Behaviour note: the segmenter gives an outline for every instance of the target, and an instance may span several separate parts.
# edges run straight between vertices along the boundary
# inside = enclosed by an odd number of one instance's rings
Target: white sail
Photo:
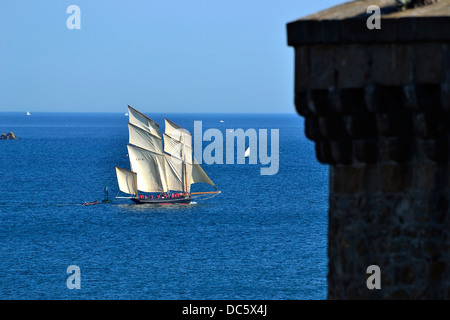
[[[250,156],[250,148],[249,146],[245,152],[244,157],[246,157],[246,158]]]
[[[159,124],[149,118],[143,114],[133,108],[129,106],[128,105],[129,115],[129,122],[161,138],[161,134]]]
[[[169,190],[178,191],[186,191],[186,181],[184,177],[185,173],[184,162],[180,159],[165,153],[164,155],[165,159],[166,179]]]
[[[180,141],[190,148],[192,148],[192,137],[190,133],[185,129],[182,128],[169,120],[165,119],[165,133],[174,139]]]
[[[157,136],[130,123],[128,124],[129,132],[129,143],[137,146],[154,152],[159,154],[163,154],[163,143],[161,138]]]
[[[205,183],[209,184],[215,188],[217,189],[217,188],[194,158],[194,163],[192,167],[191,179],[190,183]]]
[[[163,135],[164,143],[164,152],[169,153],[169,154],[181,159],[186,160],[187,163],[192,164],[192,148],[183,144],[181,141],[175,139],[168,135],[164,133]]]
[[[167,192],[168,190],[165,177],[164,160],[164,156],[145,149],[127,144],[129,157],[132,170],[137,173],[137,189],[144,192]]]
[[[124,193],[136,195],[137,194],[136,183],[136,173],[131,171],[127,169],[116,167],[116,173],[119,187],[120,191],[124,192]]]

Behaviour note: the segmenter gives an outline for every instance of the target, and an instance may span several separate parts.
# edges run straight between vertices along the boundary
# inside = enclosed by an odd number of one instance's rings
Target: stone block
[[[370,70],[370,82],[377,85],[398,86],[413,83],[413,49],[411,45],[404,44],[398,43],[400,44],[375,44],[370,47],[371,58],[372,64]]]
[[[343,140],[341,141],[331,141],[330,144],[331,156],[333,160],[334,163],[345,164],[351,164],[352,162],[352,142],[349,140]]]
[[[377,131],[380,136],[387,137],[401,137],[410,138],[413,131],[413,116],[408,112],[400,113],[402,112],[396,112],[392,113],[387,113],[375,114]]]
[[[427,159],[440,164],[446,163],[448,160],[449,152],[448,145],[449,147],[449,142],[447,138],[443,137],[444,138],[428,139],[426,140],[420,139],[417,141],[418,151],[419,152],[424,155]]]
[[[361,167],[357,167],[352,165],[336,165],[334,171],[334,175],[335,183],[332,187],[333,192],[339,193],[350,194],[356,194],[362,190],[363,175],[363,171]],[[347,242],[341,241],[341,244],[348,247],[350,245],[345,243]]]
[[[447,81],[441,85],[441,105],[444,111],[445,110],[446,112],[450,112],[450,81]],[[447,72],[448,76],[450,77],[450,71]]]
[[[421,17],[419,16],[414,19],[415,29],[414,27],[415,33],[414,31],[416,41],[431,41],[444,42],[441,40],[448,41],[450,38],[450,20],[447,14],[444,13],[442,16],[435,16]],[[406,20],[405,18],[401,20]]]
[[[404,175],[404,171],[402,170],[402,166],[398,165],[383,165],[381,169],[382,179],[382,191],[386,193],[399,192],[404,191],[403,186]]]
[[[315,115],[325,117],[333,115],[333,111],[330,102],[328,89],[314,89],[310,91],[310,95],[311,107],[312,111]]]
[[[372,103],[370,107],[370,111],[376,113],[393,113],[398,111],[403,108],[404,104],[404,99],[403,88],[400,86],[374,86],[373,89],[371,99],[372,99]]]
[[[294,81],[295,85],[295,93],[297,94],[305,91],[308,89],[308,85],[310,81],[309,72],[309,46],[300,46],[295,49],[295,77]]]
[[[375,33],[381,30],[369,30],[367,27],[367,20],[362,17],[357,18],[341,20],[339,25],[340,41],[342,43],[348,44],[349,43],[366,43],[372,41],[371,37],[374,37],[374,33]]]
[[[309,117],[305,118],[305,134],[307,138],[313,141],[319,141],[323,139],[323,137],[320,133],[319,129],[318,118],[316,117]]]
[[[351,116],[346,117],[347,121],[346,122],[346,130],[349,136],[354,139],[374,139],[377,135],[377,128],[375,115],[365,112],[367,113],[362,113]]]
[[[338,86],[342,88],[360,88],[364,87],[365,83],[369,76],[369,59],[366,45],[354,44],[350,44],[348,45],[342,45],[338,46],[337,55],[336,66],[338,78]]]
[[[323,164],[335,164],[331,155],[330,143],[327,141],[319,141],[315,143],[315,148],[316,156],[319,162]]]
[[[377,159],[378,149],[377,141],[374,139],[370,139],[372,140],[353,140],[353,147],[352,145],[353,155],[354,159],[360,162],[372,164],[372,163],[376,163]]]
[[[341,103],[341,113],[347,115],[353,115],[356,113],[365,112],[368,110],[366,105],[365,94],[365,88],[347,88],[340,90],[339,99]]]
[[[444,82],[445,78],[445,71],[444,67],[445,57],[445,46],[441,43],[417,43],[414,47],[415,52],[414,67],[415,65],[414,73],[415,83],[433,83],[438,84]]]
[[[342,117],[337,116],[335,117],[319,117],[318,119],[319,131],[322,136],[327,139],[332,140],[342,139],[348,137],[345,128]]]
[[[315,45],[310,47],[310,67],[309,65],[310,75],[309,82],[310,88],[317,89],[327,89],[335,86],[335,67],[336,45]]]
[[[315,20],[299,20],[287,24],[287,30],[288,38],[287,36],[288,46],[294,46],[294,47],[307,44],[316,43],[320,43],[320,35],[321,33],[319,27],[319,21]]]
[[[448,121],[448,117],[444,114],[432,113],[421,113],[414,117],[415,121],[414,125],[415,129],[415,132],[419,138],[426,139],[438,138],[442,137],[448,133],[449,125]]]
[[[398,163],[404,163],[410,160],[413,154],[412,149],[412,141],[408,139],[403,139],[395,137],[391,137],[389,138],[385,138],[380,141],[381,150],[380,151],[380,158],[387,161],[394,161]]]
[[[413,165],[413,186],[418,190],[422,192],[429,192],[433,188],[436,169],[435,165],[432,163],[423,161],[419,163]]]
[[[364,171],[363,184],[364,190],[370,193],[376,193],[382,191],[381,167],[376,164],[366,164]],[[374,219],[374,223],[380,224],[385,222],[388,217],[388,212],[381,210],[376,210]]]
[[[309,109],[309,104],[307,94],[307,92],[300,92],[302,93],[297,93],[295,96],[295,101],[296,111],[302,116],[307,117],[312,115],[312,113]]]
[[[426,83],[428,84],[417,84],[415,87],[415,91],[417,110],[418,112],[422,112],[435,113],[441,109],[441,88],[440,84]]]

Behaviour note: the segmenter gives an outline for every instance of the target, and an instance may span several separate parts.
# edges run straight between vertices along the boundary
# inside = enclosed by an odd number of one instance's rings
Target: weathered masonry
[[[437,3],[403,11],[398,11],[393,0],[363,0],[349,2],[287,24],[288,45],[295,48],[295,104],[297,112],[305,118],[305,135],[315,142],[316,157],[322,163],[330,165],[328,254],[329,258],[328,299],[446,299],[450,298],[450,156],[449,152],[450,116],[450,0],[441,0]],[[366,285],[367,269],[371,265],[378,265],[381,271],[381,289],[370,290]],[[365,13],[371,4],[381,7],[381,29],[369,29],[366,22],[372,13]]]

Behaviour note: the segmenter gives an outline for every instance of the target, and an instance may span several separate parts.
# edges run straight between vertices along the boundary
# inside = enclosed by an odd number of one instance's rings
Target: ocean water
[[[315,160],[314,144],[305,138],[302,118],[296,115],[182,114],[146,114],[163,126],[164,116],[193,132],[194,119],[203,121],[203,129],[218,128],[225,135],[226,129],[279,129],[279,172],[275,175],[260,175],[261,164],[202,164],[203,168],[222,192],[219,196],[187,205],[164,206],[136,205],[129,200],[114,198],[119,193],[115,175],[115,166],[129,168],[126,145],[128,141],[127,117],[123,114],[103,113],[33,113],[29,117],[22,113],[0,113],[0,133],[12,131],[22,139],[0,141],[0,299],[148,299],[155,300],[214,299],[225,300],[248,299],[281,300],[326,299],[327,283],[327,226],[328,168]],[[81,288],[70,290],[67,286],[67,267],[77,265],[81,271]],[[84,201],[103,200],[106,183],[113,203],[82,207]],[[208,184],[195,184],[192,191],[213,191]],[[203,141],[203,149],[211,142]]]

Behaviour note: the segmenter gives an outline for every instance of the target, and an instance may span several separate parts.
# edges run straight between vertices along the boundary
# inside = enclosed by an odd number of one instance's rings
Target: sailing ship
[[[195,183],[206,183],[218,189],[198,163],[193,156],[192,137],[189,132],[165,118],[165,132],[161,133],[159,124],[132,107],[128,106],[129,121],[128,125],[129,135],[129,142],[127,146],[131,170],[116,167],[116,173],[120,191],[133,196],[116,198],[128,198],[138,204],[189,204],[193,198],[208,194],[217,194],[221,191],[197,192],[191,193],[191,185]]]
[[[29,116],[31,115],[29,111],[27,111],[26,115]]]

